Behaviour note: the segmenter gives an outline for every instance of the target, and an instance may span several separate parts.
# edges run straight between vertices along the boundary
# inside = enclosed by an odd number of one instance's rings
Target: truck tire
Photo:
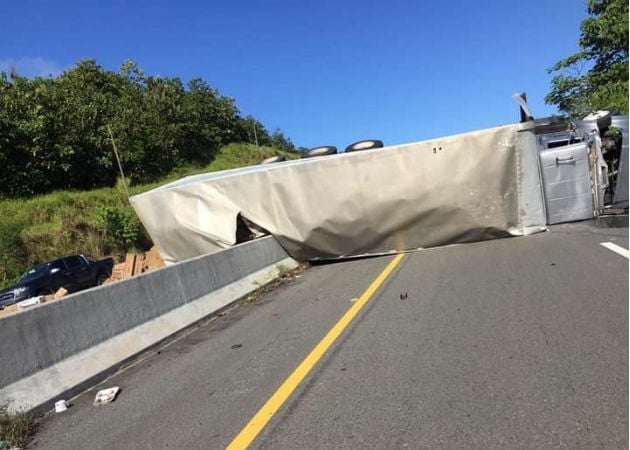
[[[318,147],[314,147],[309,149],[302,154],[301,158],[307,158],[327,155],[336,154],[338,153],[336,146],[320,146]]]
[[[582,120],[585,122],[596,122],[599,129],[600,133],[606,128],[610,126],[613,113],[612,111],[604,110],[598,110],[586,116]]]
[[[99,274],[97,278],[97,286],[99,286],[101,285],[110,278],[105,274]]]
[[[277,155],[265,159],[263,160],[259,163],[260,165],[267,164],[275,163],[285,161],[286,159],[287,158],[282,155]]]
[[[346,147],[345,152],[349,152],[365,150],[379,148],[383,148],[383,142],[379,140],[364,140],[353,143]]]

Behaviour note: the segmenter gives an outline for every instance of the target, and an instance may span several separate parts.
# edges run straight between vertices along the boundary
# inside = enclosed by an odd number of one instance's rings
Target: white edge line
[[[606,248],[628,259],[630,255],[630,251],[622,247],[611,242],[604,242],[600,244]]]

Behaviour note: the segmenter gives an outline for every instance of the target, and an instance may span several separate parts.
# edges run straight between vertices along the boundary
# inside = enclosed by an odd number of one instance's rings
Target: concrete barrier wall
[[[257,287],[254,280],[249,281],[238,289],[233,289],[233,285],[257,273],[261,274],[281,263],[296,265],[272,237],[265,238],[245,243],[220,252],[200,257],[112,284],[74,294],[63,300],[47,304],[0,319],[0,400],[15,400],[21,396],[19,381],[36,374],[76,355],[81,354],[128,331],[168,314],[176,318],[170,322],[181,323],[176,319],[177,311],[190,303],[227,289],[228,295],[223,294],[220,302],[212,302],[212,309],[218,309]],[[206,307],[188,309],[186,323],[202,319],[210,310]],[[116,356],[120,360],[133,355],[127,354]],[[48,397],[54,397],[55,392],[49,392]],[[152,342],[145,342],[144,347],[150,346]],[[31,404],[27,408],[39,406]]]

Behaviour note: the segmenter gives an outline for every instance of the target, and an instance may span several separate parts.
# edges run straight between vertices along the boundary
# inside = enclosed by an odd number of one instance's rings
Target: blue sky
[[[123,61],[133,58],[147,74],[180,77],[184,82],[199,76],[224,95],[235,98],[242,113],[257,117],[271,131],[278,127],[299,146],[335,145],[341,148],[359,139],[381,139],[387,144],[411,142],[519,121],[518,107],[510,97],[516,91],[526,91],[533,116],[541,117],[557,111],[543,102],[552,80],[546,70],[560,59],[578,51],[579,24],[586,15],[584,0],[483,1],[422,1],[400,0],[375,1],[341,0],[238,0],[222,1],[182,0],[176,1],[71,0],[45,1],[22,0],[4,2],[0,16],[0,71],[14,65],[23,75],[57,74],[80,59],[93,58],[106,69],[117,70]]]

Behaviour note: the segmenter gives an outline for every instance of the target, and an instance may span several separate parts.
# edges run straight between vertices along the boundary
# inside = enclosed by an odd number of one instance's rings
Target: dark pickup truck
[[[114,263],[112,258],[97,260],[89,256],[81,255],[72,255],[35,266],[27,271],[21,276],[16,284],[0,291],[0,308],[29,298],[53,293],[62,287],[71,292],[75,292],[101,284],[111,276]]]

